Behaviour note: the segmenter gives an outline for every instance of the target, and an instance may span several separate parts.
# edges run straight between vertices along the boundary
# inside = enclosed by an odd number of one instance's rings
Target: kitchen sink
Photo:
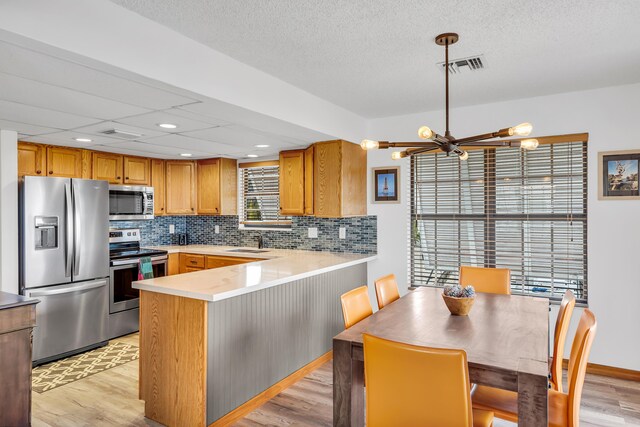
[[[226,250],[226,252],[243,253],[251,253],[255,254],[256,253],[260,253],[269,252],[268,250],[256,249],[245,249],[239,248],[237,249],[232,249]]]

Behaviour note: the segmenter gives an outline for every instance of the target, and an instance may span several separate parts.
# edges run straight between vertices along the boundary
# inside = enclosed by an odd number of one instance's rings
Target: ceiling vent
[[[475,56],[465,58],[455,59],[449,61],[449,72],[452,74],[459,74],[464,72],[477,71],[484,69],[486,66],[486,62],[483,54]],[[436,64],[444,73],[445,67],[445,61]]]
[[[145,135],[116,129],[108,129],[110,130],[101,131],[102,134],[117,138],[125,139],[129,140],[133,140],[143,136]]]

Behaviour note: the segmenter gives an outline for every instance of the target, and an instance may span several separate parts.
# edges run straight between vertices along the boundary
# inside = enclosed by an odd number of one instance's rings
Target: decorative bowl
[[[469,313],[475,301],[475,297],[454,297],[448,296],[443,293],[442,296],[447,307],[452,315],[465,316]]]

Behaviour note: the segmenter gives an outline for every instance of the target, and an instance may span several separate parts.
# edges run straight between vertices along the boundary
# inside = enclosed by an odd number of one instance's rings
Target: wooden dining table
[[[463,349],[467,352],[470,380],[474,383],[518,392],[518,425],[522,427],[546,427],[548,423],[548,409],[549,303],[547,299],[525,296],[478,293],[473,307],[468,316],[455,316],[450,314],[443,300],[441,288],[420,287],[334,337],[333,342],[333,426],[363,426],[365,414],[363,333],[414,345],[440,348]],[[415,396],[417,406],[422,397]]]

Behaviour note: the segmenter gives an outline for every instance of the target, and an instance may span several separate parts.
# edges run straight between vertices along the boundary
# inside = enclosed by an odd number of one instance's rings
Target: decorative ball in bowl
[[[442,296],[447,307],[452,315],[465,316],[470,312],[475,300],[475,291],[473,287],[469,286],[463,288],[459,285],[446,285],[444,289]]]

